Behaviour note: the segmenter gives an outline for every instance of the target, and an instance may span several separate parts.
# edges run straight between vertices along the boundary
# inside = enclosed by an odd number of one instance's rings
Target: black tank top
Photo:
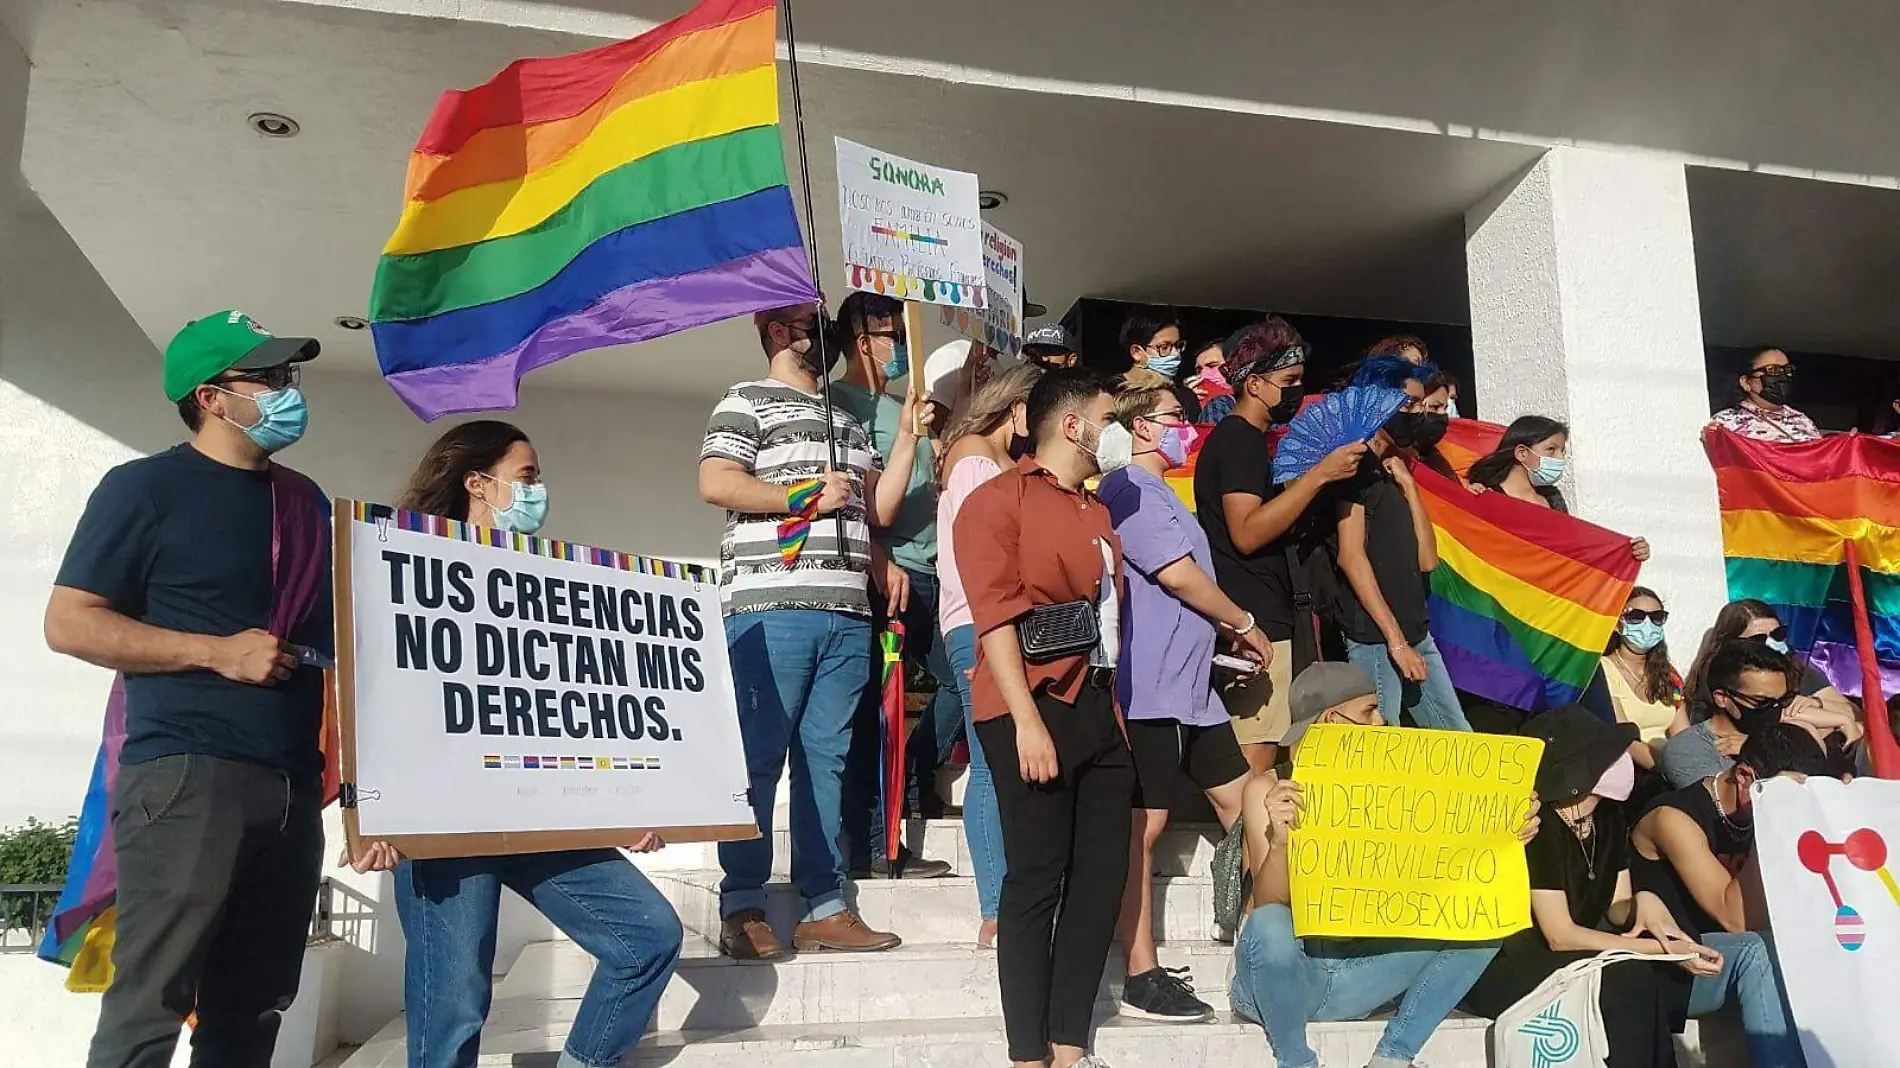
[[[1655,893],[1669,909],[1676,922],[1693,938],[1725,929],[1699,905],[1674,866],[1667,858],[1648,859],[1633,844],[1629,854],[1632,885],[1635,890]],[[1752,826],[1743,834],[1730,829],[1703,781],[1658,796],[1645,811],[1645,815],[1661,808],[1675,808],[1688,815],[1702,831],[1716,857],[1732,868],[1752,849]]]

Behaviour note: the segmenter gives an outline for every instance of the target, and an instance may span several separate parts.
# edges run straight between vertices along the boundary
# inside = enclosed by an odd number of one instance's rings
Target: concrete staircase
[[[777,965],[733,962],[718,955],[717,864],[711,847],[675,846],[644,868],[677,909],[688,934],[679,971],[663,997],[651,1033],[625,1066],[745,1065],[760,1068],[993,1068],[1007,1064],[994,953],[974,946],[977,910],[974,880],[966,875],[931,881],[857,883],[850,898],[868,924],[902,934],[906,945],[889,953],[854,955],[802,954]],[[1230,949],[1213,941],[1209,865],[1218,827],[1187,825],[1168,831],[1157,854],[1155,884],[1163,964],[1191,969],[1197,993],[1219,1013],[1212,1024],[1178,1025],[1136,1021],[1114,1015],[1122,974],[1119,948],[1112,956],[1097,997],[1097,1051],[1116,1068],[1263,1066],[1274,1063],[1262,1030],[1231,1015],[1226,995]],[[482,1066],[553,1066],[594,965],[575,944],[558,940],[530,945],[497,984],[496,998],[482,1041]],[[1484,1068],[1488,1021],[1455,1017],[1440,1028],[1424,1055],[1435,1068]],[[1383,1023],[1316,1024],[1310,1034],[1326,1068],[1359,1068],[1368,1062]],[[959,820],[913,822],[906,838],[928,856],[951,860],[960,874],[972,871]],[[399,1017],[348,1060],[343,1068],[403,1068],[406,1032]],[[1683,1066],[1746,1065],[1746,1056],[1730,1039],[1703,1054],[1694,1024],[1683,1042]],[[768,915],[788,945],[797,903],[789,885],[772,886]],[[782,880],[789,847],[781,830],[774,853]]]

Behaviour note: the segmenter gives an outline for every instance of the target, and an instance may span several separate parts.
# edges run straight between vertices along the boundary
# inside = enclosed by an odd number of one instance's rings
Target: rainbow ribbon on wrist
[[[777,530],[778,545],[783,563],[787,568],[795,564],[809,535],[812,523],[816,517],[822,486],[821,480],[813,478],[791,484],[787,490],[787,517],[779,522]]]

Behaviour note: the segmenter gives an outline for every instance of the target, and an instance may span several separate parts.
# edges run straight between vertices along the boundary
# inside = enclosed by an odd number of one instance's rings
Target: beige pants
[[[1293,654],[1291,641],[1273,642],[1273,657],[1267,668],[1244,680],[1233,683],[1224,689],[1222,696],[1231,717],[1237,740],[1242,744],[1278,744],[1290,725],[1290,710],[1288,702]]]

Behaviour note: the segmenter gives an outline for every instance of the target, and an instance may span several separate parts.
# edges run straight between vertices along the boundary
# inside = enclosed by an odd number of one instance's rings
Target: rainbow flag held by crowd
[[[1461,478],[1466,477],[1471,466],[1478,460],[1496,448],[1506,429],[1500,425],[1473,419],[1452,419],[1445,437],[1438,445],[1438,452]]]
[[[425,420],[451,413],[513,407],[522,375],[584,350],[651,339],[732,317],[818,299],[789,191],[779,127],[775,0],[708,0],[642,36],[568,56],[519,60],[481,87],[444,93],[410,157],[403,210],[378,266],[369,311],[379,366],[393,390]]]
[[[1839,435],[1801,444],[1775,444],[1750,440],[1719,428],[1710,428],[1703,441],[1717,478],[1729,594],[1732,599],[1753,598],[1769,603],[1790,632],[1789,643],[1843,693],[1862,697],[1867,665],[1875,667],[1883,697],[1900,692],[1900,442],[1863,435]],[[1853,578],[1859,577],[1871,650],[1857,638]],[[1860,567],[1855,577],[1846,565],[1851,554]]]
[[[1498,492],[1477,493],[1420,465],[1412,471],[1435,530],[1439,566],[1430,574],[1429,627],[1455,685],[1469,693],[1534,713],[1576,701],[1591,681],[1639,571],[1628,538],[1551,509],[1524,502]]]

